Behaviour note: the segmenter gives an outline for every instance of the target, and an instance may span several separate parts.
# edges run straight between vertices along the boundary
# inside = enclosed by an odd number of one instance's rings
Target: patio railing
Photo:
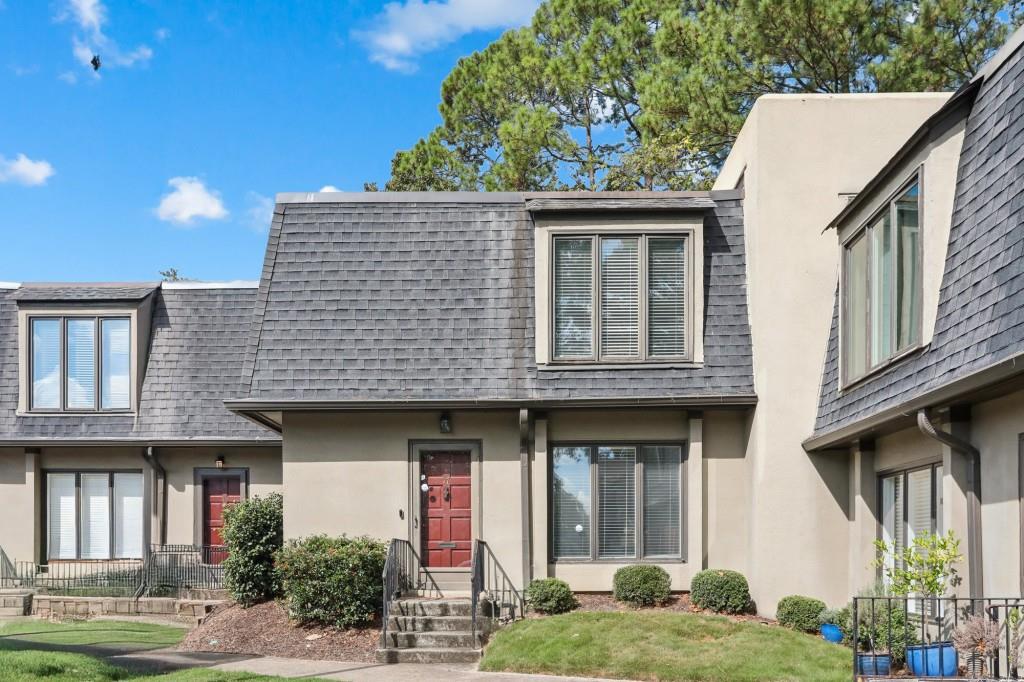
[[[853,681],[904,678],[908,675],[920,678],[955,678],[972,677],[993,680],[1018,679],[1018,671],[1024,671],[1020,658],[1024,637],[1024,597],[978,599],[947,597],[887,597],[858,597],[853,599],[848,639],[853,648]],[[952,643],[953,635],[972,617],[984,618],[991,633],[998,636],[998,646],[965,656],[958,653]]]

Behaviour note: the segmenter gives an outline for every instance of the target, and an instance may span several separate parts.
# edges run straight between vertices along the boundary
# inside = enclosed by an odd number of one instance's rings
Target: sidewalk
[[[416,664],[383,664],[250,656],[225,654],[183,652],[167,649],[127,654],[107,658],[110,663],[134,669],[156,672],[200,667],[214,670],[240,672],[298,678],[316,677],[353,682],[425,682],[439,680],[461,682],[609,682],[588,678],[481,672],[470,669],[447,666]]]

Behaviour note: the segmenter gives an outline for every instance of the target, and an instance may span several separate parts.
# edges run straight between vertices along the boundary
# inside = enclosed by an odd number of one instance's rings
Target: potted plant
[[[1020,607],[1015,607],[1007,612],[1006,619],[1006,626],[1008,630],[1008,641],[1007,658],[1008,670],[1011,678],[1015,679],[1019,678],[1018,670],[1020,663],[1020,651],[1024,643],[1024,614]]]
[[[844,636],[843,630],[849,618],[849,613],[848,609],[827,608],[821,612],[819,617],[820,633],[825,640],[834,643],[841,643]]]
[[[968,677],[975,679],[983,677],[986,672],[986,659],[999,648],[999,627],[997,623],[989,618],[984,616],[971,615],[964,620],[953,633],[952,640],[957,652],[965,658]]]
[[[853,641],[854,624],[851,609],[844,609],[846,618],[842,626],[843,642],[857,650],[856,665],[858,675],[888,676],[906,660],[907,645],[917,643],[917,639],[912,627],[909,628],[903,607],[885,600],[877,608],[870,610],[862,609],[858,614],[858,621],[856,629],[857,641]],[[876,591],[870,596],[885,596]]]
[[[878,554],[875,565],[883,570],[893,594],[903,597],[914,596],[921,598],[922,607],[920,617],[927,618],[928,603],[936,603],[950,588],[959,584],[956,565],[964,558],[959,550],[960,542],[951,531],[945,535],[927,534],[915,537],[911,545],[899,551],[882,541],[875,541]],[[919,676],[948,677],[957,675],[958,667],[956,650],[951,642],[943,641],[907,646],[907,661],[912,673]]]

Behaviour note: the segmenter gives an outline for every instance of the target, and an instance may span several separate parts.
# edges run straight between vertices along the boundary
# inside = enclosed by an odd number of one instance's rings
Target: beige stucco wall
[[[0,506],[6,519],[0,526],[0,546],[11,560],[33,560],[38,553],[38,530],[35,524],[27,522],[35,517],[37,510],[37,500],[39,480],[37,455],[20,448],[2,448],[0,452]]]
[[[846,203],[841,193],[857,192],[946,98],[943,94],[878,94],[874,95],[771,95],[758,99],[714,188],[731,189],[743,178],[749,307],[754,348],[755,387],[759,401],[751,424],[746,457],[749,478],[748,575],[759,611],[772,614],[779,597],[794,593],[816,596],[835,606],[849,599],[850,480],[847,452],[808,455],[800,445],[812,432],[819,395],[823,358],[832,317],[838,261],[836,234],[822,231]]]
[[[704,412],[704,433],[705,555],[702,566],[736,570],[748,575],[750,568],[748,549],[751,510],[748,503],[750,496],[750,469],[745,459],[751,413],[744,411]]]

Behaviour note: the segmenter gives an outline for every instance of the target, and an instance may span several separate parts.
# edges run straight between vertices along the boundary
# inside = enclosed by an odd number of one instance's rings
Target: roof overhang
[[[935,408],[990,399],[1024,388],[1024,352],[1022,352],[932,390],[837,429],[811,436],[802,443],[804,449],[809,452],[846,447],[861,439],[888,432],[914,417],[919,409]]]
[[[279,447],[281,443],[280,439],[269,436],[261,439],[143,439],[121,438],[90,438],[42,437],[7,439],[0,439],[0,447],[15,447],[34,448],[48,446],[124,447]]]

